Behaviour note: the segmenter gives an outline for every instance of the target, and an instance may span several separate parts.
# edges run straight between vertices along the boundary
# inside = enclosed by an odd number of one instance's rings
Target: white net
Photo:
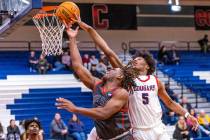
[[[64,27],[65,27],[63,23],[53,14],[49,14],[45,13],[46,14],[37,14],[37,15],[33,17],[33,20],[40,33],[40,35],[42,42],[42,53],[44,53],[46,55],[59,55],[63,53],[62,48],[62,43]]]

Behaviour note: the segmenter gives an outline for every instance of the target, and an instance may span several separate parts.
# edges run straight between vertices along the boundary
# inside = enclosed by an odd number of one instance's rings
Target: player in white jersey
[[[155,76],[151,75],[147,76],[139,76],[136,80],[135,78],[136,87],[133,88],[133,92],[134,93],[130,94],[129,101],[129,108],[130,108],[129,112],[130,118],[132,121],[132,127],[135,129],[142,128],[142,129],[146,128],[151,128],[155,126],[156,125],[161,123],[162,111],[159,101],[158,96],[158,90],[157,79]]]
[[[162,114],[162,110],[160,105],[159,98],[163,101],[166,106],[173,111],[182,116],[184,116],[188,119],[190,119],[193,124],[193,128],[197,130],[198,124],[197,119],[192,116],[178,104],[171,99],[168,95],[162,82],[152,75],[155,70],[155,63],[152,57],[146,53],[142,54],[140,53],[133,59],[132,63],[133,67],[139,70],[139,76],[136,80],[136,85],[133,89],[130,95],[129,100],[129,112],[130,116],[131,124],[133,128],[133,135],[135,140],[168,140],[169,138],[166,133],[166,129],[164,125],[161,120]],[[92,38],[96,44],[105,54],[108,58],[113,67],[122,67],[123,65],[117,55],[111,50],[107,44],[99,34],[90,26],[81,21],[78,21],[79,26],[84,30],[89,33]]]
[[[136,85],[133,89],[133,93],[129,96],[129,113],[132,126],[134,139],[139,140],[164,140],[169,138],[166,132],[166,129],[161,119],[162,117],[162,111],[159,99],[160,98],[169,109],[175,112],[180,115],[184,116],[192,121],[195,129],[199,126],[197,120],[178,104],[171,99],[168,95],[163,84],[159,79],[152,75],[155,70],[155,62],[153,58],[147,53],[138,53],[134,58],[132,63],[134,68],[138,69],[140,73],[139,77],[135,81]]]

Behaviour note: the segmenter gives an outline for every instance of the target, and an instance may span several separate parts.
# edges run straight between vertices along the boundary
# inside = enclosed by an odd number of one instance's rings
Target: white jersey
[[[161,123],[162,111],[160,103],[158,97],[158,88],[157,81],[156,77],[152,75],[147,75],[149,76],[139,76],[139,77],[135,79],[136,87],[133,88],[133,94],[131,93],[129,97],[129,115],[132,127],[132,128],[137,129],[151,128]]]

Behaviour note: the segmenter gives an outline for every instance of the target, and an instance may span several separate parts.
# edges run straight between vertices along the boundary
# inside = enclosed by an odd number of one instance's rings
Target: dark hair
[[[19,123],[19,125],[24,125],[25,121],[26,120],[21,120]]]
[[[160,51],[162,51],[165,47],[165,45],[163,45],[160,47]]]
[[[0,121],[0,133],[3,133],[3,127]]]
[[[16,121],[13,119],[10,120],[10,125],[12,121]]]
[[[140,51],[134,55],[133,58],[134,59],[138,57],[142,57],[146,62],[149,67],[149,70],[147,71],[147,75],[150,75],[154,73],[155,71],[155,65],[156,67],[155,61],[151,55],[147,52],[140,52]]]
[[[105,62],[101,59],[99,59],[99,64],[100,62],[104,63]]]
[[[76,114],[73,114],[72,113],[72,117],[69,121],[69,124],[71,122],[75,122],[73,119],[73,115],[75,115],[77,118],[76,122],[78,123],[80,123],[80,120]]]
[[[209,35],[205,34],[204,37],[207,38],[208,36]]]
[[[135,81],[135,78],[137,78],[139,74],[139,71],[133,68],[131,64],[132,64],[132,61],[130,61],[127,65],[121,68],[123,74],[123,78],[121,84],[122,82],[122,87],[128,91],[130,91],[132,93],[133,90],[132,89],[134,88],[131,88],[136,86],[134,79]]]
[[[29,125],[33,122],[34,122],[38,125],[39,129],[42,129],[41,125],[39,121],[34,119],[30,119],[32,120],[26,120],[24,126],[26,131],[28,129]]]

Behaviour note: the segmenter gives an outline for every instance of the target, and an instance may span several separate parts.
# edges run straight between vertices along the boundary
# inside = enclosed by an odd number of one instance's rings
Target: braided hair
[[[131,88],[136,86],[134,79],[138,77],[139,73],[139,71],[133,68],[132,65],[132,61],[130,61],[127,65],[121,68],[123,74],[123,78],[121,83],[123,88],[132,93],[133,93],[133,88]]]

